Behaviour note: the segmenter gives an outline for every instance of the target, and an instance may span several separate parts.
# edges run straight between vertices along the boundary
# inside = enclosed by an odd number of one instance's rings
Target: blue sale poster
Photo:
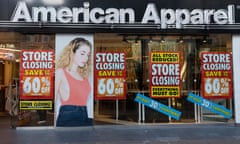
[[[207,109],[224,117],[225,118],[230,119],[232,116],[232,111],[229,111],[231,110],[225,108],[224,106],[214,103],[209,100],[203,98],[195,94],[191,93],[189,93],[187,99],[189,101],[196,104],[201,106]]]
[[[181,112],[174,109],[161,103],[143,95],[138,93],[135,98],[135,101],[140,103],[150,108],[152,108],[152,109],[164,114],[177,120],[179,120],[181,115]]]

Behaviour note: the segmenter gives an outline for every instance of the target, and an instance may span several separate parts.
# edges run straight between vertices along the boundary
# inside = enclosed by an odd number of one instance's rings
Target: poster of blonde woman
[[[55,125],[61,127],[66,126],[88,126],[93,125],[93,63],[92,65],[93,57],[93,35],[76,35],[60,34],[56,34],[56,58],[55,81],[55,109],[56,113],[55,117],[56,121]]]

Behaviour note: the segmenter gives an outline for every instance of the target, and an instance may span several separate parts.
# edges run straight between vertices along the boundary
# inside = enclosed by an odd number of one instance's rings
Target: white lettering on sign
[[[11,17],[11,21],[16,22],[48,22],[53,23],[57,22],[64,23],[93,23],[97,24],[106,23],[111,24],[115,23],[119,24],[130,23],[135,23],[135,12],[133,8],[107,8],[105,9],[97,7],[90,9],[90,2],[83,2],[83,7],[75,7],[71,8],[67,7],[63,7],[57,8],[49,6],[47,7],[32,7],[32,10],[30,11],[25,1],[19,1]],[[159,24],[162,29],[168,28],[168,25],[174,25],[178,29],[182,28],[183,25],[188,24],[218,24],[222,25],[227,24],[235,24],[234,5],[228,5],[226,9],[191,9],[193,10],[185,9],[158,9],[154,3],[149,3],[146,7],[144,14],[141,20],[141,24],[145,24],[150,23]]]
[[[180,72],[180,65],[178,64],[152,64],[152,85],[179,85],[180,81],[180,76],[179,78]]]
[[[96,53],[96,70],[124,70],[125,68],[125,53]]]
[[[48,69],[53,68],[53,56],[54,56],[52,51],[50,52],[32,51],[24,51],[22,54],[22,68],[25,69]]]
[[[126,54],[122,53],[97,53],[96,56],[96,62],[124,62],[124,55]]]
[[[44,61],[52,61],[53,59],[53,52],[41,52],[35,51],[37,52],[29,51],[31,52],[26,51],[24,52],[23,53],[23,61],[28,61],[26,60],[30,61],[34,61],[32,60],[37,61],[41,61],[39,60]]]
[[[203,70],[231,70],[231,54],[229,53],[224,54],[224,53],[215,54],[209,53],[203,53],[202,56],[202,60],[203,64],[202,66]]]
[[[208,53],[210,54],[203,54],[203,62],[205,63],[209,62],[207,63],[230,63],[231,61],[231,59],[230,54],[226,53],[228,54],[214,54]]]
[[[216,10],[214,9],[207,9],[203,10],[199,9],[194,9],[191,11],[187,9],[175,9],[177,10],[169,9],[161,9],[159,15],[159,11],[156,7],[155,4],[151,3],[147,7],[143,17],[142,22],[144,24],[151,22],[155,23],[156,24],[161,24],[161,29],[166,29],[168,25],[175,25],[177,29],[178,28],[182,28],[182,25],[187,24],[210,24],[211,22],[211,18],[213,18],[213,22],[217,24],[232,24],[235,22],[234,17],[234,7],[233,5],[229,5],[227,10],[223,9]]]
[[[181,73],[179,73],[180,71],[179,64],[152,64],[152,75],[178,75]]]
[[[53,7],[33,7],[32,9],[32,13],[29,12],[26,2],[20,1],[17,5],[10,21],[17,22],[21,21],[26,22],[49,22],[53,23],[57,22],[64,23],[77,23],[81,22],[88,23],[134,23],[135,21],[135,14],[133,9],[129,8],[124,9],[108,8],[105,10],[101,8],[94,8],[90,10],[89,8],[90,6],[89,2],[85,2],[83,3],[83,7],[78,8],[74,7],[75,8],[62,7],[58,9],[57,9]],[[82,20],[79,19],[79,17],[82,17]]]

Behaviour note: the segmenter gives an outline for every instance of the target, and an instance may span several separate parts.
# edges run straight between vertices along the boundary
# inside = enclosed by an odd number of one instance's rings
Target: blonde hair
[[[90,54],[92,50],[92,46],[91,43],[87,40],[83,38],[78,37],[74,39],[66,46],[65,46],[63,50],[60,54],[57,60],[56,65],[56,69],[61,68],[69,68],[69,71],[72,65],[72,61],[73,55],[80,46],[85,45],[86,45],[90,47]],[[91,67],[88,65],[91,65],[91,55],[89,55],[88,61],[86,65],[83,67],[78,67],[78,71],[81,75],[86,76],[91,72]]]

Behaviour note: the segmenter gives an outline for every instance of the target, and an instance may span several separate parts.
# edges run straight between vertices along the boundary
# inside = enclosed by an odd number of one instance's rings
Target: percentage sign
[[[43,77],[41,78],[42,84],[42,92],[44,93],[48,93],[50,90],[50,81],[47,77]]]
[[[229,92],[229,86],[228,79],[224,78],[222,78],[221,81],[222,86],[221,89],[221,93],[224,94],[228,94]]]
[[[50,80],[47,78],[45,81],[46,84],[49,88],[50,84]]]
[[[115,80],[115,85],[116,83],[117,87],[119,87],[121,82],[120,81],[117,77]]]
[[[122,79],[121,78],[120,87],[124,87],[124,80]]]
[[[115,78],[115,84],[116,82],[117,87],[123,87],[123,79],[117,78],[116,80]]]
[[[223,78],[222,77],[221,82],[223,85],[223,87],[228,87],[229,83],[228,84],[228,79]]]

